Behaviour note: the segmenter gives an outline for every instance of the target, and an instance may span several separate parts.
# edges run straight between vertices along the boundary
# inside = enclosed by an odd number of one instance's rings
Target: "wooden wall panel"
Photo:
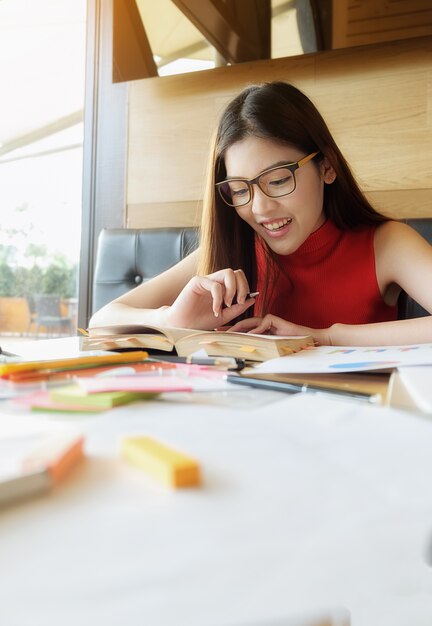
[[[427,36],[432,34],[432,5],[430,0],[333,0],[333,22],[332,49],[341,48],[402,39]]]
[[[380,210],[396,217],[432,216],[432,129],[431,106],[432,72],[432,37],[422,38],[301,56],[242,64],[197,73],[136,81],[129,86],[129,116],[126,223],[130,227],[186,226],[198,223],[211,135],[223,106],[248,83],[280,79],[292,82],[312,98],[322,113],[363,187]]]

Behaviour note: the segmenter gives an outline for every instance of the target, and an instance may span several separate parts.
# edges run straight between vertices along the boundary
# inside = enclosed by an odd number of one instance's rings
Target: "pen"
[[[152,361],[181,363],[195,365],[216,366],[223,367],[234,370],[239,370],[244,368],[246,364],[245,359],[230,357],[209,357],[211,356],[197,357],[192,356],[186,357],[182,357],[170,355],[162,355],[159,357],[151,358]]]
[[[41,361],[21,360],[12,360],[8,362],[0,362],[0,378],[8,378],[11,374],[41,370],[54,369],[79,368],[85,366],[100,365],[109,365],[130,362],[141,362],[148,358],[148,353],[144,351],[136,351],[126,356],[122,354],[108,352],[94,355],[90,353],[86,355],[53,359],[49,359]]]
[[[108,374],[113,371],[117,371],[122,368],[133,369],[135,373],[146,372],[150,371],[172,369],[176,365],[168,363],[150,363],[146,361],[135,363],[127,361],[119,363],[115,365],[103,366],[94,365],[69,368],[59,368],[11,373],[8,377],[9,381],[16,383],[38,382],[49,381],[57,379],[74,379],[81,376],[88,377],[105,373]]]
[[[363,392],[354,392],[307,384],[298,384],[279,381],[274,381],[236,375],[234,374],[228,374],[226,378],[228,382],[263,389],[281,391],[287,393],[311,393],[324,394],[352,400],[358,400],[372,404],[376,404],[380,402],[381,398],[380,394],[371,394]]]
[[[260,292],[256,291],[257,292],[250,292],[246,294],[245,302],[246,301],[250,299],[258,296]],[[237,299],[238,298],[234,298],[232,304],[238,304]],[[224,303],[222,308],[226,308],[227,304],[226,306]]]

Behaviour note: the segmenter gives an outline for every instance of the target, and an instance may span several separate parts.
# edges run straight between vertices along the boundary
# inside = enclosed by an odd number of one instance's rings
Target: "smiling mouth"
[[[273,221],[275,222],[270,222],[261,224],[265,229],[273,232],[281,229],[292,222],[292,218],[286,218],[282,219]]]

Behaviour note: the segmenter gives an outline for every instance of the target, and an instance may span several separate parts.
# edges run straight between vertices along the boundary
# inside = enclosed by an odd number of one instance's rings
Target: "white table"
[[[272,392],[236,390],[226,395],[187,395],[125,406],[96,416],[30,418],[73,422],[86,432],[86,460],[52,493],[0,512],[0,625],[5,626],[117,626],[121,624],[143,624],[153,626],[225,626],[261,623],[269,625],[272,619],[301,617],[346,607],[355,626],[429,626],[432,622],[432,570],[427,562],[432,521],[432,422],[408,413],[304,395],[288,396]],[[200,489],[169,491],[118,457],[119,438],[130,433],[148,433],[200,459],[205,482]],[[3,408],[0,420],[14,420],[12,409]]]

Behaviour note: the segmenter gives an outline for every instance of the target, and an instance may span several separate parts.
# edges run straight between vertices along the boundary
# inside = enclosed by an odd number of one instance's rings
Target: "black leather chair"
[[[429,313],[403,291],[399,297],[398,306],[398,315],[399,319],[405,319],[421,317],[429,315]],[[418,218],[416,219],[408,219],[404,221],[416,230],[420,234],[432,245],[432,219],[424,218]]]
[[[174,265],[195,249],[198,244],[198,229],[186,228],[134,229],[106,229],[102,231],[99,238],[93,288],[93,313],[110,301],[128,291],[142,282],[155,276]],[[404,293],[399,298],[399,319],[425,316],[429,314],[423,308]],[[414,228],[432,244],[432,219],[410,219],[404,221]]]
[[[157,275],[176,264],[195,249],[198,244],[198,229],[185,227],[180,228],[138,229],[106,229],[102,230],[99,237],[93,285],[93,294],[92,311],[96,311],[113,299],[118,297],[143,282]]]

